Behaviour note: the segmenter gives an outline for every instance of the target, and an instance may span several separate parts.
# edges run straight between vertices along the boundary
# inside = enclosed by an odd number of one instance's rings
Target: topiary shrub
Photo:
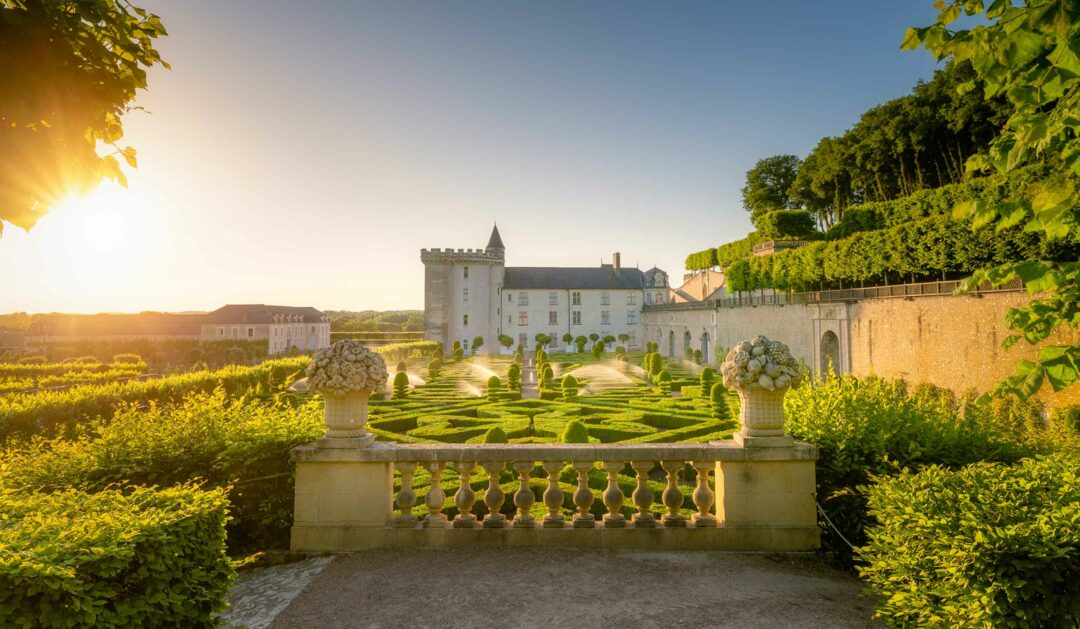
[[[0,548],[6,549],[0,563],[0,621],[4,626],[97,627],[214,626],[217,613],[226,607],[225,597],[236,575],[225,550],[227,500],[223,490],[203,491],[187,485],[166,489],[138,488],[87,493],[71,490],[52,493],[0,493],[0,511],[5,517],[0,529]]]
[[[407,372],[408,368],[407,367],[407,363],[404,361],[402,361],[397,363],[395,372]]]
[[[515,364],[519,365],[523,365],[524,361],[523,350],[519,347],[515,354],[513,359]]]
[[[476,354],[479,350],[484,344],[484,337],[480,336],[473,337],[471,349],[472,354]]]
[[[508,443],[508,437],[501,427],[494,427],[489,429],[488,429],[484,436],[483,443],[490,444],[504,444]]]
[[[460,360],[464,358],[464,350],[460,345],[453,350],[453,354],[454,358]]]
[[[393,399],[403,399],[408,396],[409,380],[407,373],[403,371],[398,371],[393,378]]]
[[[537,363],[546,363],[548,359],[547,353],[542,349],[538,348],[535,355],[535,359]]]
[[[514,340],[511,336],[504,334],[500,334],[498,337],[499,344],[504,348],[508,350],[513,346]]]
[[[716,419],[721,420],[730,418],[730,411],[726,399],[726,389],[720,381],[713,384],[709,390],[710,401],[712,406],[712,416]]]
[[[588,338],[595,343],[596,342],[600,339],[600,335],[596,333],[592,333],[588,335]]]
[[[715,379],[715,371],[710,367],[704,367],[698,374],[699,381],[701,386],[701,390],[703,394],[711,392],[712,383]]]
[[[497,400],[499,395],[502,391],[502,383],[498,376],[493,376],[488,377],[487,384],[487,398],[492,401]]]
[[[626,348],[622,345],[618,345],[615,349],[615,353],[616,357],[621,357],[625,356],[626,352]]]
[[[568,345],[572,343],[574,339],[574,337],[571,333],[567,332],[562,335],[562,340],[565,345]]]
[[[46,357],[42,355],[34,355],[32,356],[26,356],[21,358],[16,362],[19,364],[46,364]]]
[[[561,381],[562,399],[565,401],[569,401],[575,398],[578,394],[578,380],[573,376],[568,374],[563,377]]]
[[[440,376],[442,368],[442,360],[435,358],[428,363],[428,382],[435,381]]]
[[[692,361],[694,356],[693,349],[689,347],[688,347],[684,349],[684,359],[690,361],[691,359]]]
[[[540,382],[540,387],[548,389],[552,388],[554,380],[554,372],[552,368],[549,364],[544,364],[542,372],[542,376]]]
[[[701,364],[703,357],[703,352],[699,349],[693,350],[693,359],[696,364]]]
[[[604,349],[603,343],[597,342],[593,346],[591,352],[594,358],[598,359],[602,356]]]
[[[858,571],[879,596],[877,615],[891,625],[905,627],[1075,627],[1080,616],[1080,484],[1080,457],[1074,453],[1024,460],[1014,465],[978,463],[953,471],[937,466],[879,481],[868,489],[869,512],[878,525],[868,529],[868,542],[857,555],[865,563]]]
[[[657,381],[661,394],[667,396],[671,396],[672,386],[671,382],[672,378],[670,372],[662,369],[657,376]]]
[[[587,337],[580,335],[574,339],[575,348],[577,353],[585,353],[585,347],[588,341]]]
[[[649,373],[654,376],[658,375],[663,370],[663,359],[659,353],[652,353],[649,358]]]
[[[563,443],[589,443],[589,433],[587,427],[580,420],[573,420],[567,423],[561,435],[560,440]]]
[[[515,391],[521,391],[521,369],[516,363],[512,363],[509,367],[507,373],[507,381],[509,389]]]
[[[135,364],[143,362],[143,359],[138,354],[132,353],[121,353],[113,356],[111,361],[114,363],[131,364]]]
[[[605,345],[609,345],[615,342],[616,341],[616,337],[610,334],[608,335],[603,336],[602,341]]]

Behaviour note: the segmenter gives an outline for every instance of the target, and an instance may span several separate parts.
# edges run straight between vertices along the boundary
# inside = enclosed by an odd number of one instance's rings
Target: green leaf
[[[909,27],[905,33],[903,41],[901,46],[901,50],[911,50],[918,49],[921,44],[923,36],[926,30],[925,28],[921,28]]]

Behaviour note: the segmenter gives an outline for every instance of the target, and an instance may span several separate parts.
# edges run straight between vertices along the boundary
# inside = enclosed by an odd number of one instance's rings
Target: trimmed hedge
[[[766,213],[758,217],[756,224],[761,235],[769,239],[793,239],[802,240],[824,236],[817,231],[815,219],[809,211],[803,210],[779,210]]]
[[[51,494],[0,493],[0,549],[0,626],[103,627],[213,626],[216,614],[225,607],[225,598],[235,575],[225,551],[226,496],[222,490],[204,491],[191,486],[168,489],[111,490],[90,494],[72,490]]]
[[[880,597],[877,616],[896,626],[1001,627],[1076,627],[1080,611],[1080,456],[1062,454],[1008,465],[979,463],[954,472],[938,466],[881,480],[868,490],[870,513],[880,525],[870,530],[868,545],[859,550],[859,557],[867,563],[859,571]]]

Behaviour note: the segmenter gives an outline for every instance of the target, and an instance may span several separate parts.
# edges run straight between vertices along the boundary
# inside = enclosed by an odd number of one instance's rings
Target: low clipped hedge
[[[1026,460],[1014,465],[979,463],[954,472],[938,466],[881,480],[869,490],[870,513],[880,525],[871,529],[867,545],[860,550],[859,557],[867,563],[859,572],[881,598],[877,615],[896,627],[1076,627],[1080,612],[1080,457],[1075,453]]]
[[[225,598],[235,575],[225,551],[226,497],[222,490],[203,491],[189,485],[170,489],[111,490],[90,494],[74,490],[57,493],[0,492],[0,626],[104,627],[214,626],[216,614],[225,607]]]

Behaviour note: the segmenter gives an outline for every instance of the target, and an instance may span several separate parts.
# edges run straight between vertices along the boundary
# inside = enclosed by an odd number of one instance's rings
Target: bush
[[[49,494],[0,493],[0,548],[6,549],[0,562],[0,626],[96,627],[211,626],[225,605],[225,598],[235,575],[225,551],[226,498],[222,490],[204,491],[187,486],[163,490],[139,488],[126,491],[110,490],[90,495],[73,490]]]
[[[487,398],[493,401],[497,399],[502,389],[502,385],[501,381],[498,377],[493,375],[488,378],[486,384],[487,388],[486,390]]]
[[[459,359],[459,360],[464,358],[464,351],[462,347],[458,346],[453,350],[453,354],[454,358]]]
[[[42,364],[46,363],[46,357],[41,355],[34,355],[32,356],[27,356],[20,358],[17,362],[22,365]]]
[[[480,348],[484,346],[484,338],[481,336],[475,336],[472,342],[471,353],[476,354]]]
[[[726,401],[726,390],[724,386],[721,382],[715,382],[709,390],[710,401],[712,408],[712,417],[718,420],[729,419],[731,414]]]
[[[667,396],[671,396],[672,386],[672,378],[670,372],[662,369],[657,376],[657,381],[661,394]]]
[[[598,359],[602,356],[604,349],[604,344],[600,342],[596,342],[593,346],[591,352],[594,358]]]
[[[589,443],[589,432],[586,426],[580,420],[573,420],[568,422],[560,438],[561,443]]]
[[[398,371],[393,378],[393,399],[403,399],[408,396],[409,388],[409,379],[407,373],[403,371]]]
[[[868,490],[870,514],[880,525],[870,529],[868,544],[859,550],[859,557],[867,563],[859,571],[879,596],[878,616],[895,626],[1075,627],[1080,610],[1080,457],[1063,454],[1039,459],[1027,459],[1015,465],[979,463],[954,472],[938,466],[881,480]]]
[[[574,337],[571,333],[567,332],[562,335],[562,340],[564,344],[568,345],[572,343],[574,339]]]
[[[698,364],[702,363],[703,357],[703,352],[699,349],[693,350],[693,360]]]
[[[553,386],[554,374],[552,367],[548,364],[544,364],[540,381],[540,387],[549,389]]]
[[[612,335],[609,334],[602,337],[602,342],[606,345],[612,344],[616,341],[616,337]]]
[[[596,333],[592,333],[588,335],[588,338],[594,342],[594,343],[600,339],[600,335]]]
[[[578,380],[573,376],[568,374],[563,377],[561,381],[562,399],[565,401],[569,401],[576,397],[578,393]]]
[[[850,542],[858,547],[866,540],[864,530],[868,523],[865,496],[856,488],[866,485],[874,475],[894,474],[904,467],[917,468],[934,463],[956,467],[979,461],[1014,461],[1035,451],[1013,431],[1002,430],[998,423],[1006,420],[989,408],[970,403],[957,404],[949,391],[925,385],[910,393],[902,380],[890,381],[872,377],[861,379],[850,376],[830,376],[824,381],[814,381],[788,392],[785,399],[786,429],[795,438],[818,446],[817,477],[818,497],[828,516]],[[830,528],[824,527],[822,539],[826,547],[836,552],[842,563],[851,559],[849,549]]]
[[[395,371],[398,373],[407,372],[408,369],[406,361],[402,361],[397,363]]]
[[[501,346],[506,349],[510,349],[513,345],[514,341],[513,337],[505,334],[500,334],[498,337],[498,341]]]
[[[718,266],[717,253],[717,248],[711,248],[701,251],[689,254],[685,261],[685,267],[687,270],[694,271],[709,269]]]
[[[428,365],[428,381],[431,382],[436,380],[441,373],[442,367],[442,361],[437,358],[433,358]]]
[[[715,379],[715,371],[710,367],[705,367],[699,372],[698,377],[703,393],[710,392],[711,390],[712,384]]]
[[[576,347],[576,353],[585,353],[585,347],[588,341],[587,337],[579,335],[574,339],[574,343]]]
[[[758,217],[756,224],[761,235],[767,239],[784,239],[805,240],[816,236],[822,236],[817,231],[814,217],[809,211],[801,210],[779,210],[766,213]]]
[[[122,354],[117,354],[112,357],[112,363],[138,364],[144,362],[142,358],[138,354],[130,353],[120,353]]]
[[[648,367],[650,375],[658,375],[661,371],[663,367],[663,359],[659,353],[654,353],[649,356],[649,363]]]
[[[508,369],[507,374],[508,389],[515,391],[521,391],[521,372],[520,368],[516,363],[512,363]]]
[[[506,434],[500,427],[495,427],[488,429],[484,436],[483,443],[490,444],[505,444],[509,442]]]

